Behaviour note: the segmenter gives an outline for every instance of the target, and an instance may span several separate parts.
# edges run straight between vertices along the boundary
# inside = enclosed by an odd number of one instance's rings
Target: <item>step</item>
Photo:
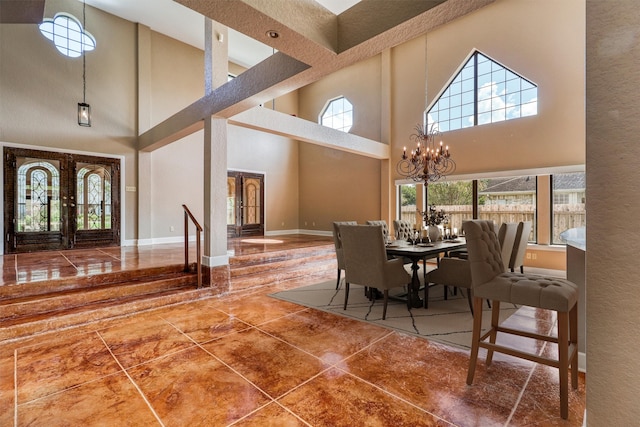
[[[184,265],[169,265],[169,266],[146,268],[135,270],[126,270],[110,272],[98,272],[85,275],[65,278],[36,281],[0,286],[0,301],[11,298],[16,295],[25,296],[47,294],[67,290],[90,287],[136,280],[140,278],[151,276],[155,276],[182,272],[184,269]]]
[[[269,264],[271,263],[310,257],[322,254],[332,254],[335,258],[335,251],[333,243],[325,245],[305,247],[278,251],[272,251],[255,254],[239,255],[230,257],[229,263],[231,271],[238,268],[256,265]]]
[[[8,342],[32,336],[54,333],[67,328],[89,325],[93,328],[98,329],[114,319],[147,310],[161,307],[211,297],[211,288],[194,289],[193,285],[181,288],[176,288],[148,295],[129,296],[125,298],[98,302],[81,307],[76,307],[57,312],[55,316],[47,315],[41,315],[24,318],[19,322],[14,321],[10,324],[0,321],[0,342]]]
[[[137,278],[131,281],[118,283],[112,283],[84,288],[67,289],[46,294],[30,295],[0,301],[0,322],[24,316],[49,313],[53,316],[57,312],[64,309],[79,306],[85,306],[92,303],[117,299],[130,296],[151,294],[175,288],[182,288],[188,286],[195,287],[195,276],[182,273],[172,273],[159,276]]]
[[[287,281],[315,275],[322,275],[336,270],[336,265],[335,255],[322,255],[319,256],[293,260],[294,262],[288,261],[268,264],[271,267],[266,270],[262,268],[256,269],[249,273],[248,270],[243,270],[242,274],[231,269],[231,273],[230,291],[235,291],[272,285]]]

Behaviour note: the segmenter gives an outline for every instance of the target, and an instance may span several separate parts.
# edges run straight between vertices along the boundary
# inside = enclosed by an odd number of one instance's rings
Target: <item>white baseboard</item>
[[[586,358],[586,354],[581,352],[578,352],[578,370],[581,372],[586,373],[587,365],[586,367],[587,362]]]

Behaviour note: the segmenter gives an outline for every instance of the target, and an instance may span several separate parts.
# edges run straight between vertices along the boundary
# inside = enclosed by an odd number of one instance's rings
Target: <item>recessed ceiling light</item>
[[[275,39],[279,37],[279,33],[277,31],[273,30],[270,30],[266,32],[266,35],[271,38]]]

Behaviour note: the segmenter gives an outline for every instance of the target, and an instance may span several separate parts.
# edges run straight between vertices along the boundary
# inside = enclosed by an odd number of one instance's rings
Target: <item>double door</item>
[[[109,158],[4,147],[4,211],[5,253],[120,245],[120,160]]]
[[[264,175],[260,174],[241,172],[229,171],[227,183],[227,221],[228,237],[255,236],[260,236],[264,235]]]

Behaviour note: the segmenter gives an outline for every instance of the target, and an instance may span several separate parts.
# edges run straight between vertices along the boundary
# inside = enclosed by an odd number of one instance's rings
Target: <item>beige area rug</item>
[[[431,287],[429,293],[429,309],[414,308],[409,311],[404,301],[389,299],[386,320],[382,320],[383,299],[371,302],[365,297],[363,286],[351,285],[347,309],[343,311],[344,297],[344,280],[339,289],[335,289],[336,281],[328,281],[304,287],[279,292],[269,295],[275,298],[331,313],[352,318],[442,343],[470,350],[472,326],[472,317],[466,297],[466,290],[460,291],[454,296],[450,290],[448,299],[444,300],[443,286]],[[500,319],[502,322],[517,310],[516,305],[502,303]],[[483,330],[487,330],[490,323],[490,308],[484,303]],[[402,288],[389,291],[391,296],[402,297]],[[423,291],[419,294],[423,297]]]

